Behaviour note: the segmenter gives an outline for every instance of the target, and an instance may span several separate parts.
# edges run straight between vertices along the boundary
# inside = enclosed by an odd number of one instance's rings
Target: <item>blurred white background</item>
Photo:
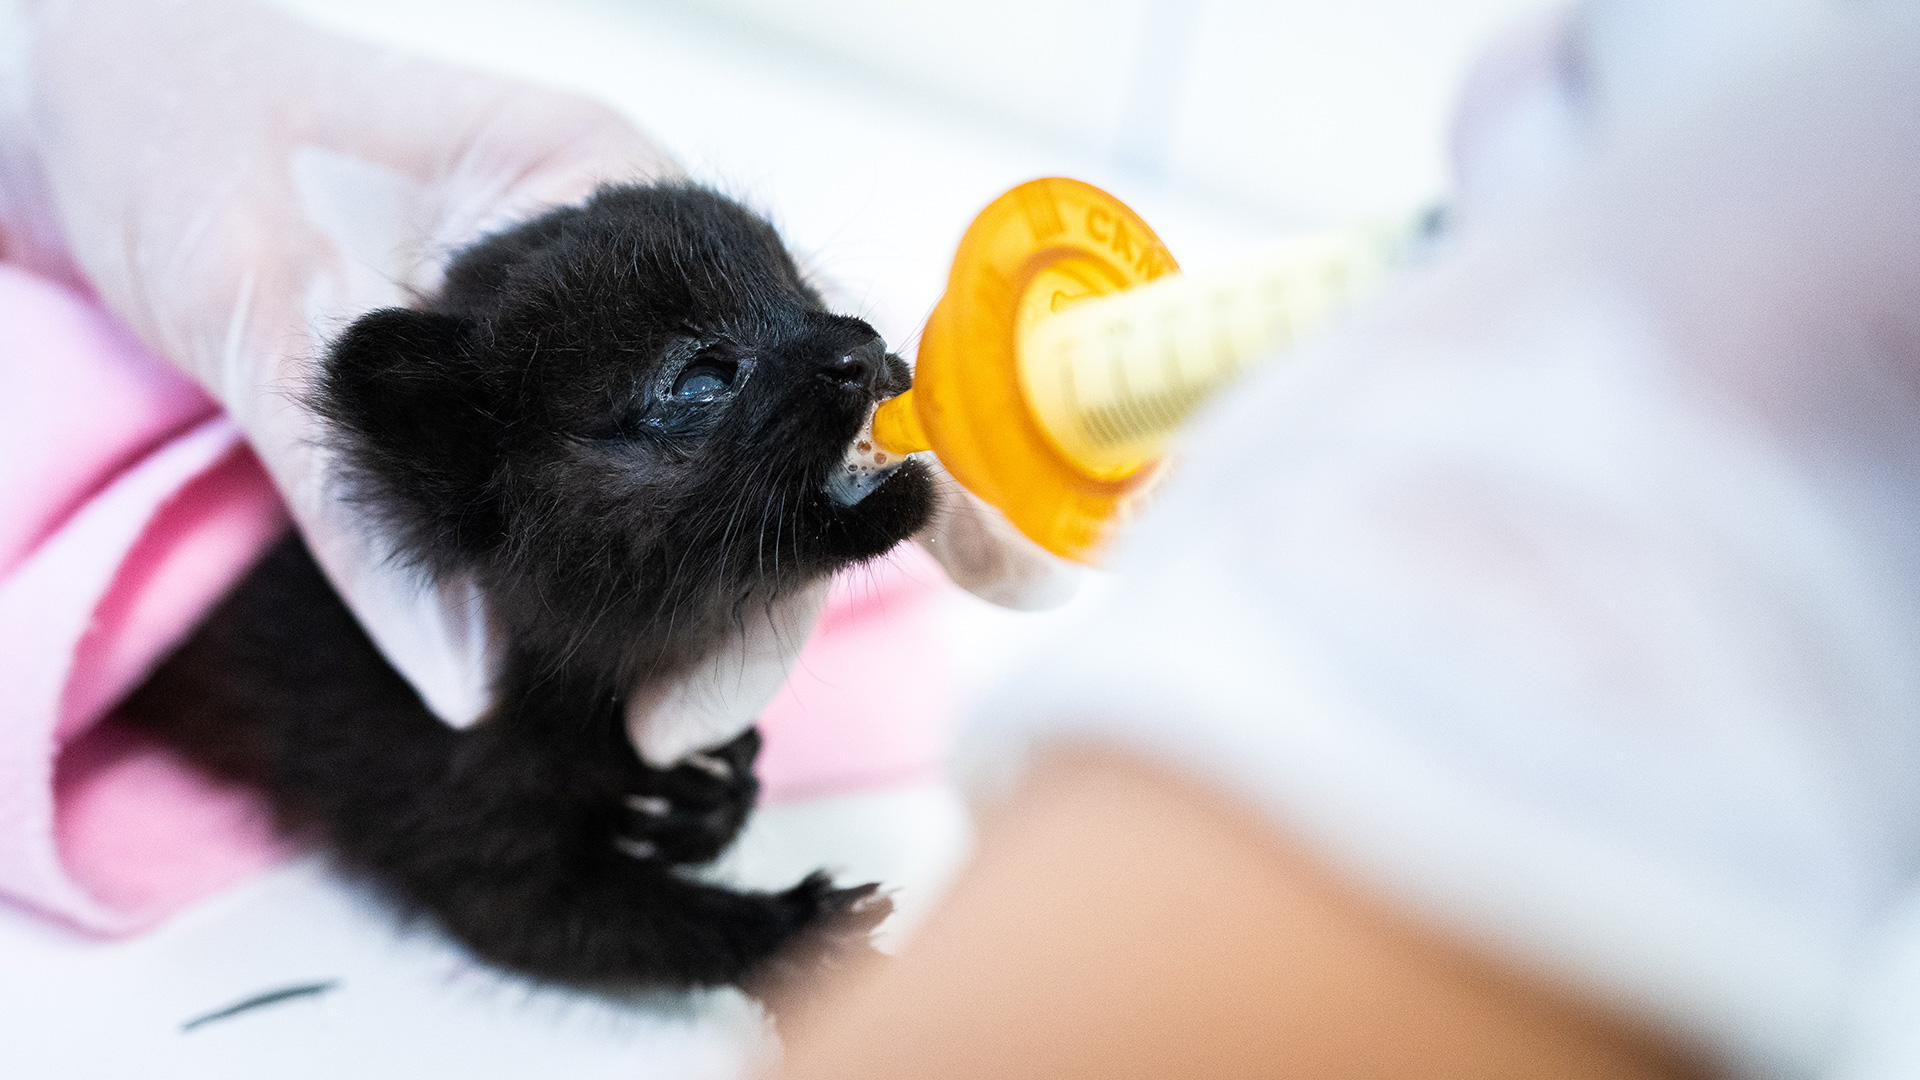
[[[1108,188],[1138,208],[1185,264],[1198,265],[1281,232],[1408,212],[1445,196],[1447,120],[1454,93],[1477,48],[1500,24],[1546,0],[1109,0],[972,0],[966,3],[890,3],[883,0],[281,0],[281,5],[340,30],[577,89],[614,104],[662,139],[697,175],[769,211],[794,245],[840,281],[895,346],[905,345],[938,295],[952,246],[976,210],[1007,187],[1042,174],[1070,174]]]
[[[1450,98],[1466,62],[1490,29],[1540,0],[1321,0],[978,0],[968,3],[899,4],[878,0],[707,0],[660,6],[698,17],[776,48],[997,131],[1070,144],[1114,166],[1253,213],[1308,221],[1400,211],[1442,192],[1443,138]]]
[[[697,176],[769,212],[795,249],[904,354],[940,292],[953,246],[977,209],[1011,185],[1045,174],[1075,175],[1109,189],[1140,211],[1187,267],[1201,266],[1288,231],[1408,211],[1444,197],[1449,102],[1478,45],[1502,22],[1544,0],[1111,0],[971,0],[963,4],[756,0],[280,0],[280,5],[340,31],[569,87],[610,102],[656,135]],[[754,1020],[738,1000],[616,1005],[538,989],[478,969],[432,933],[395,928],[382,909],[307,860],[248,883],[129,943],[92,942],[12,910],[0,910],[0,1073],[16,1078],[393,1076],[645,1076],[659,1080],[736,1075],[748,1059]],[[727,867],[736,878],[780,884],[821,865],[894,885],[903,914],[922,911],[963,850],[965,829],[957,797],[943,786],[921,785],[772,808],[758,816]],[[965,697],[995,677],[1071,613],[1017,617],[955,595],[947,620]],[[340,988],[183,1034],[181,1021],[267,989],[333,978]]]

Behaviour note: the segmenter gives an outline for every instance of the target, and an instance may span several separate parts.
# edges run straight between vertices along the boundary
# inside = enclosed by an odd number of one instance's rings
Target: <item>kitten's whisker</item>
[[[757,568],[760,577],[765,578],[764,546],[766,526],[775,493],[783,489],[786,475],[784,467],[768,489],[766,498],[762,508],[756,546],[759,560]],[[776,580],[778,567],[778,542],[776,537]]]
[[[730,543],[735,523],[741,510],[745,508],[745,501],[736,493],[734,501],[734,509],[722,534],[719,545],[721,553],[721,561],[716,573],[716,579],[724,588],[726,565],[730,552]]]
[[[784,525],[786,502],[785,492],[780,492],[780,502],[776,520],[776,532],[774,550],[775,559],[774,570],[773,590],[776,595],[780,594],[781,582],[780,553],[782,532]]]

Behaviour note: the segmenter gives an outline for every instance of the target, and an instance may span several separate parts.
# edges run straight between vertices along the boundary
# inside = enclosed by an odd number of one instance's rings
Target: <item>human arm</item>
[[[1663,1042],[1538,973],[1503,965],[1357,890],[1315,857],[1209,787],[1132,755],[1080,745],[1061,748],[1035,764],[1026,782],[983,823],[978,849],[957,885],[896,960],[848,979],[798,1017],[781,1074],[787,1080],[1093,1078],[1105,1080],[1274,1076],[1430,1080],[1500,1077],[1673,1078],[1699,1075]]]

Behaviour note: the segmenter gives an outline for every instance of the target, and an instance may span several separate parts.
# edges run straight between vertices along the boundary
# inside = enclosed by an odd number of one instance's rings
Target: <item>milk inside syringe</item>
[[[1022,389],[1038,423],[1058,448],[1091,476],[1111,480],[1130,475],[1163,453],[1168,437],[1207,400],[1253,365],[1262,364],[1365,290],[1398,259],[1403,231],[1382,229],[1374,233],[1346,233],[1291,240],[1210,271],[1164,277],[1121,293],[1081,298],[1059,291],[1022,316],[1017,347]]]

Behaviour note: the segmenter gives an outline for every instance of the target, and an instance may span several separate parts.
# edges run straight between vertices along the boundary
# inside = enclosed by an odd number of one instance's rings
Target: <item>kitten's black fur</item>
[[[465,732],[441,724],[381,657],[293,536],[279,544],[127,705],[128,718],[174,742],[210,771],[264,788],[284,828],[320,840],[411,910],[428,913],[483,957],[538,977],[581,985],[691,987],[744,982],[794,964],[795,944],[857,947],[888,907],[870,886],[838,889],[819,873],[778,894],[735,891],[689,880],[675,866],[711,860],[738,832],[756,795],[754,732],[672,769],[650,768],[629,747],[622,714],[629,690],[686,672],[751,611],[891,547],[925,522],[933,501],[928,476],[909,463],[856,505],[842,507],[823,491],[872,404],[907,387],[908,369],[863,321],[826,312],[767,223],[733,202],[692,184],[607,187],[583,207],[559,210],[478,243],[452,262],[442,292],[423,308],[376,311],[353,324],[328,355],[309,402],[328,422],[361,497],[424,572],[477,580],[502,663],[491,713]]]

